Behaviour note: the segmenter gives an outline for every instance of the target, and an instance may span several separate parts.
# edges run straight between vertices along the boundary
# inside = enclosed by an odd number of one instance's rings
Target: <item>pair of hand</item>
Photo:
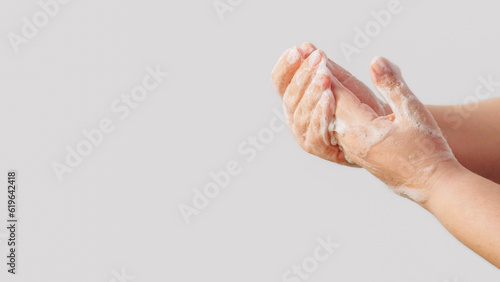
[[[272,73],[273,85],[282,98],[289,126],[295,138],[302,148],[308,152],[324,159],[345,165],[363,167],[384,182],[396,192],[417,202],[425,201],[431,185],[439,164],[445,161],[456,161],[448,145],[432,115],[410,90],[403,79],[399,68],[384,58],[378,57],[373,59],[370,70],[373,83],[386,102],[379,100],[370,89],[341,67],[329,59],[325,54],[309,43],[304,43],[300,48],[294,47],[287,50],[279,60]]]

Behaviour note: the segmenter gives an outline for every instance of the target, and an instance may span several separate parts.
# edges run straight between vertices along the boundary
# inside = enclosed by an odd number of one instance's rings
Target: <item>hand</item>
[[[294,47],[286,51],[274,69],[272,76],[275,88],[282,97],[290,128],[295,138],[306,151],[328,160],[347,165],[364,167],[399,193],[416,201],[423,201],[428,191],[414,190],[425,185],[437,169],[437,164],[447,160],[456,161],[447,143],[432,116],[407,87],[397,67],[384,58],[376,58],[372,63],[371,71],[374,84],[388,103],[381,102],[366,86],[345,70],[327,58],[323,52],[318,50],[311,44],[305,43],[299,48]]]
[[[361,102],[370,106],[378,115],[386,115],[391,113],[391,109],[387,104],[376,97],[376,96],[367,86],[346,70],[328,58],[327,65],[333,76],[360,99]],[[305,60],[311,53],[318,49],[312,44],[305,41],[300,48],[294,47],[289,49],[283,54],[273,71],[272,76],[276,90],[282,95],[284,94],[291,80],[298,68],[298,65],[293,63],[294,58]],[[296,56],[294,50],[298,50],[300,54],[300,58]],[[292,63],[289,62],[288,58],[289,53]]]
[[[303,84],[297,85],[298,79],[293,80],[294,76],[303,77],[309,70],[308,78],[314,77],[317,68],[300,68],[302,64],[317,49],[312,43],[304,43],[300,48],[294,47],[289,49],[283,54],[272,72],[272,78],[275,89],[280,95],[284,101],[297,100],[302,103],[308,104],[301,99],[310,83],[310,81],[299,81]],[[346,165],[358,166],[347,161],[339,147],[325,140],[330,139],[329,134],[325,132],[317,132],[322,127],[319,123],[319,114],[315,115],[316,119],[316,123],[306,123],[311,126],[309,134],[307,128],[303,128],[304,124],[290,125],[294,115],[302,115],[302,111],[296,114],[293,110],[304,107],[291,104],[285,104],[285,109],[293,135],[301,146],[308,152],[331,161]],[[361,102],[371,107],[378,115],[385,115],[391,113],[390,107],[375,96],[373,92],[363,83],[343,68],[327,58],[326,65],[329,71],[328,75],[318,76],[315,83],[324,83],[325,85],[329,83],[329,76],[332,75],[359,98]],[[312,94],[305,97],[316,97],[317,99],[307,101],[315,105],[319,100],[319,93]],[[309,88],[308,94],[314,91],[320,91],[320,88]],[[330,110],[323,107],[319,111],[327,112]],[[305,118],[311,117],[306,114]],[[314,106],[310,105],[307,107],[311,108]]]
[[[337,81],[333,79],[333,92],[336,99],[336,117],[333,135],[339,140],[344,151],[353,162],[365,168],[384,182],[396,192],[417,202],[422,202],[426,200],[434,178],[440,174],[439,167],[441,163],[446,162],[458,163],[441,131],[430,112],[426,108],[409,89],[401,74],[399,68],[384,58],[376,57],[371,64],[371,77],[376,88],[390,106],[392,113],[381,117],[371,109],[356,99],[354,94]]]
[[[345,158],[344,153],[340,150],[335,138],[329,133],[328,128],[333,120],[335,108],[334,97],[331,88],[331,83],[333,76],[327,65],[329,61],[325,54],[317,49],[311,44],[303,44],[302,48],[293,47],[286,51],[282,56],[272,72],[273,85],[283,99],[284,109],[291,132],[302,148],[308,152],[330,161],[353,166]]]

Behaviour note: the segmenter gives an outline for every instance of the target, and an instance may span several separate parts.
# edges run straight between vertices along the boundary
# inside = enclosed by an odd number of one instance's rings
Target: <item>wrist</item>
[[[432,213],[435,208],[441,205],[448,195],[456,185],[454,183],[460,182],[465,177],[472,173],[459,163],[456,159],[444,161],[438,164],[436,169],[429,179],[427,186],[422,188],[426,190],[427,200],[417,203]]]

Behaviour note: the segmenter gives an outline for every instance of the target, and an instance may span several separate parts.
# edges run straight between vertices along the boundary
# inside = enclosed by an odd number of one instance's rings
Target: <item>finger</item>
[[[304,58],[308,58],[311,53],[317,49],[313,44],[308,42],[304,42],[301,46],[300,49],[301,49],[304,56]]]
[[[342,84],[333,77],[332,84],[332,88],[336,102],[335,120],[331,125],[329,129],[339,142],[339,148],[343,148],[344,156],[347,152],[355,164],[358,163],[359,159],[358,157],[366,154],[367,146],[363,146],[367,139],[368,140],[372,139],[373,132],[366,129],[370,128],[372,121],[376,119],[378,116],[371,107],[363,103],[351,92]]]
[[[321,97],[314,109],[307,132],[307,142],[319,145],[323,147],[326,146],[333,146],[338,144],[334,137],[332,143],[332,136],[329,131],[329,126],[334,119],[335,109],[335,99],[331,90],[331,88],[327,88],[320,93]]]
[[[358,166],[347,161],[344,153],[340,150],[335,137],[329,132],[329,126],[334,119],[335,105],[335,99],[331,90],[332,89],[328,89],[323,92],[311,118],[311,122],[308,128],[306,141],[303,146],[306,151],[310,153],[321,157],[329,161],[335,162],[340,164],[357,167]]]
[[[371,75],[374,85],[387,102],[395,115],[396,120],[407,121],[418,127],[422,124],[435,123],[433,117],[426,108],[412,92],[409,88],[404,80],[398,67],[385,58],[381,57],[376,57],[372,60],[371,67]]]
[[[349,90],[356,95],[361,102],[368,105],[372,106],[374,111],[380,115],[387,114],[385,111],[384,104],[373,93],[364,83],[359,80],[349,72],[342,67],[331,60],[329,60],[328,65],[329,69],[336,78],[341,83]]]
[[[316,73],[299,103],[293,115],[293,133],[299,138],[305,140],[308,127],[310,123],[312,114],[316,107],[324,91],[330,90],[331,86],[332,75],[326,66],[326,57],[318,66]],[[332,102],[332,106],[336,105]]]
[[[301,50],[296,47],[292,47],[286,51],[280,58],[278,62],[274,68],[271,75],[273,83],[274,88],[279,94],[282,97],[287,87],[298,69],[304,60],[304,57]]]
[[[361,127],[365,127],[373,120],[378,117],[371,107],[361,102],[356,95],[355,95],[334,77],[332,80],[332,89],[336,102],[336,109],[335,114],[336,118],[333,130],[340,136],[344,135],[350,128]]]
[[[303,97],[315,74],[318,66],[321,61],[326,60],[326,56],[321,50],[316,50],[309,56],[299,68],[293,78],[291,82],[288,86],[283,97],[283,103],[287,113],[289,120],[290,124],[293,124],[293,117],[297,106]]]

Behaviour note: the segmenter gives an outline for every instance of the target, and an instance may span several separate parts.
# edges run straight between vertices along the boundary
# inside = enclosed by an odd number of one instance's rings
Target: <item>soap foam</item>
[[[336,119],[332,121],[329,127],[330,130],[333,131],[338,132],[336,133],[343,137],[348,129],[348,125],[345,122],[340,119],[336,118]]]
[[[329,103],[328,101],[334,100],[333,94],[332,90],[329,88],[324,91],[323,90],[322,96],[319,102],[321,108],[322,106],[324,115],[321,119],[320,129],[322,133],[323,137],[323,139],[326,145],[337,145],[335,144],[331,144],[332,139],[336,140],[331,131],[329,131],[329,126],[331,122],[329,122],[329,116],[326,115],[326,112],[329,112],[334,113],[335,107],[335,103],[333,102]],[[332,117],[331,117],[333,121],[336,118]],[[330,107],[330,109],[327,108]]]
[[[291,64],[292,64],[298,61],[300,57],[300,54],[297,48],[293,48],[288,52],[287,59],[288,63]]]
[[[328,133],[328,117],[324,112],[324,110],[323,111],[323,115],[321,116],[320,125],[320,131],[322,135],[324,143],[328,146],[328,137],[327,139]],[[319,101],[319,105],[322,109],[327,109],[328,97],[326,91],[324,92],[323,92],[321,97]]]
[[[408,187],[408,184],[413,182],[417,178],[424,179],[428,179],[436,169],[436,165],[432,164],[422,169],[418,169],[413,176],[408,179],[405,183],[401,185],[396,187],[388,185],[391,190],[398,195],[406,197],[418,203],[421,203],[427,200],[428,196],[428,191],[423,189],[414,188]]]
[[[365,147],[366,147],[366,152],[370,150],[373,146],[379,143],[384,140],[393,127],[392,124],[386,124],[388,125],[378,128],[371,126],[367,128],[368,132],[364,139],[363,139]]]
[[[410,188],[404,186],[396,187],[388,187],[395,193],[400,196],[407,197],[417,203],[421,203],[427,200],[429,194],[422,189]]]
[[[311,67],[317,64],[321,58],[321,55],[319,51],[317,50],[315,51],[310,55],[309,60],[309,66]]]
[[[306,78],[308,78],[308,74],[305,72],[300,72],[300,71],[294,76],[296,84],[299,88],[302,88],[306,86],[305,84],[308,82]]]
[[[423,168],[418,168],[412,176],[403,184],[399,186],[395,187],[388,185],[388,186],[392,191],[401,196],[405,196],[414,201],[418,203],[421,203],[427,200],[428,196],[429,190],[422,189],[409,187],[409,185],[417,179],[424,180],[428,180],[437,169],[437,162],[435,162]],[[447,152],[443,152],[433,156],[435,158],[439,158],[439,162],[445,161],[456,158],[453,155]],[[425,185],[428,189],[429,189],[429,185]]]
[[[345,156],[346,161],[352,164],[356,164],[352,161],[352,158],[351,160],[349,156],[348,158],[348,155],[344,153],[344,158]]]
[[[328,68],[327,65],[327,61],[324,57],[319,64],[318,67],[316,74],[318,75],[331,76],[332,76],[331,72]]]
[[[408,96],[404,95],[398,95],[401,100],[401,106],[397,106],[392,99],[386,99],[391,108],[396,115],[397,116],[403,117],[415,128],[422,132],[433,135],[441,135],[439,129],[432,128],[418,120],[422,117],[417,117],[415,113],[415,109],[411,109],[410,105],[421,102],[413,95]],[[390,88],[388,85],[379,85],[380,91],[385,93],[389,98],[391,91],[396,91]],[[403,89],[408,87],[401,81],[392,87],[399,89],[397,91],[410,91],[406,89]]]

